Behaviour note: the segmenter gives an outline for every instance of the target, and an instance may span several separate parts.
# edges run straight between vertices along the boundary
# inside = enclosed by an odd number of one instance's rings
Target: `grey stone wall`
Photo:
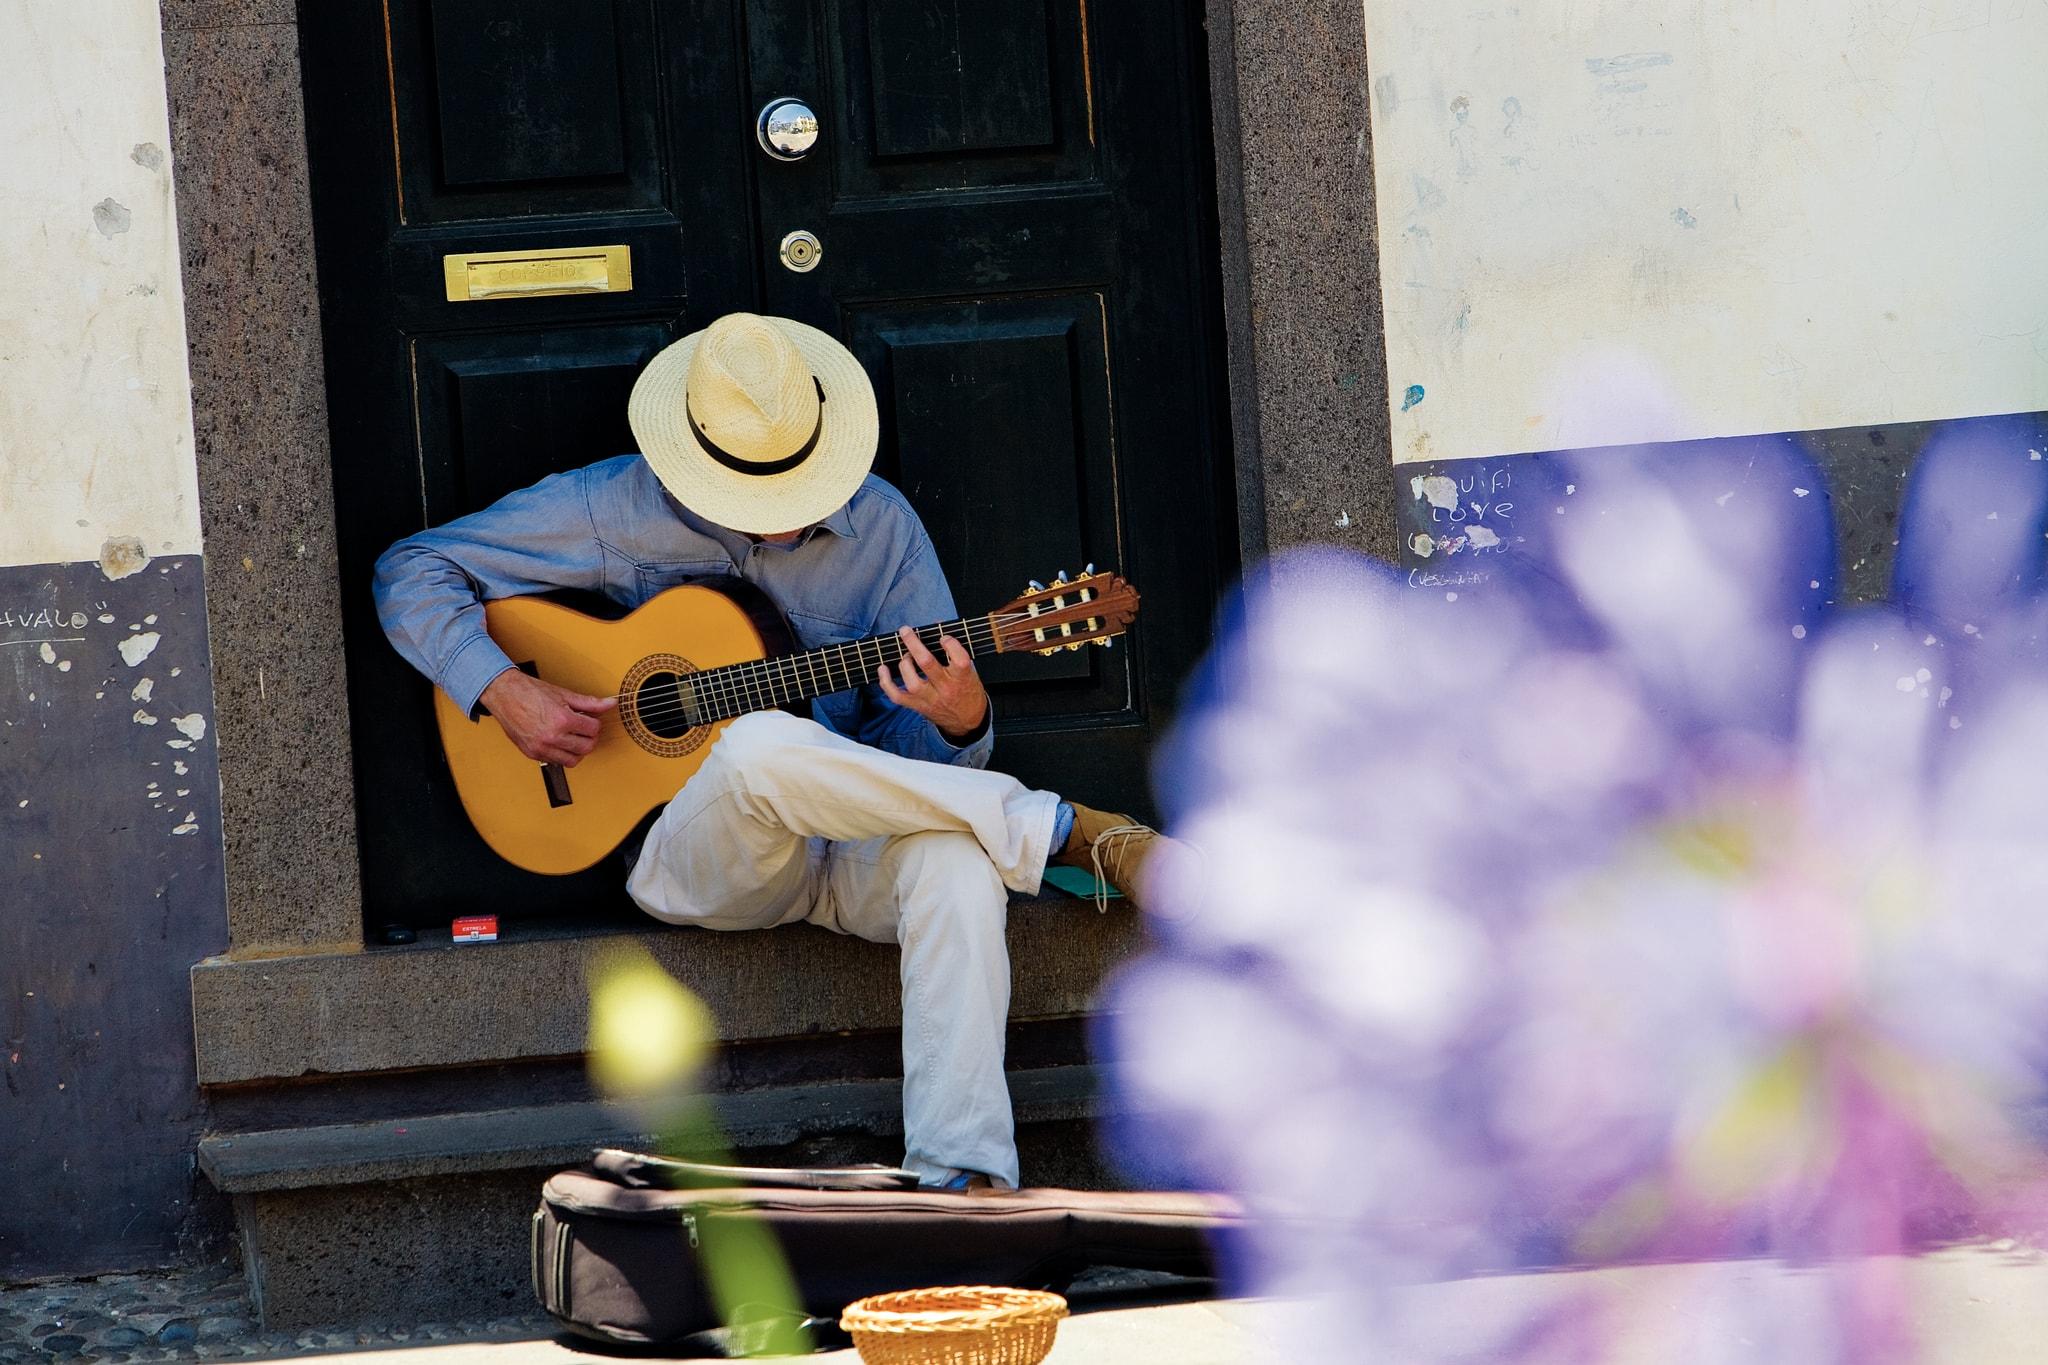
[[[171,120],[220,741],[231,943],[237,953],[361,946],[361,914],[320,324],[315,275],[295,6],[288,0],[163,0],[164,42]]]
[[[1232,402],[1241,504],[1240,533],[1248,564],[1259,552],[1312,542],[1341,543],[1392,559],[1396,550],[1384,335],[1380,304],[1363,8],[1356,0],[1209,0],[1208,19]]]

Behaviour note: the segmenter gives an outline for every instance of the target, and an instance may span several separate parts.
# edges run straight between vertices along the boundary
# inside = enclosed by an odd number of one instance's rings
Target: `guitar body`
[[[540,764],[520,753],[496,720],[486,715],[472,721],[441,691],[434,692],[441,740],[465,813],[492,850],[519,867],[542,874],[570,874],[590,867],[623,842],[645,817],[673,797],[696,772],[730,718],[692,727],[675,722],[689,673],[787,653],[794,645],[788,626],[765,594],[741,580],[685,585],[664,591],[621,619],[607,621],[539,597],[508,598],[485,604],[487,631],[515,663],[549,682],[595,697],[620,697],[620,706],[605,719],[597,747],[572,769]]]

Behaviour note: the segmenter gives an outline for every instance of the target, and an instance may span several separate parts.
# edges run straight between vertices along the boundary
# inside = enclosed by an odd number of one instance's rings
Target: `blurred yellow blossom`
[[[654,1099],[686,1089],[705,1059],[715,1038],[714,1021],[703,1002],[666,972],[643,948],[611,945],[592,958],[589,969],[591,996],[589,1046],[592,1070],[602,1092],[616,1099]]]

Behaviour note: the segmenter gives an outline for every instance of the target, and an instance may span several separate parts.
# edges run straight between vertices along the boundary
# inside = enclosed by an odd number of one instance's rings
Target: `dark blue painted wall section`
[[[1831,563],[1816,567],[1810,580],[1827,601],[1862,602],[1888,596],[1901,507],[1911,468],[1930,443],[1973,429],[1995,428],[2003,438],[2048,450],[2048,414],[2035,414],[1731,438],[1579,452],[1557,452],[1407,464],[1396,467],[1396,512],[1403,567],[1412,586],[1452,592],[1545,578],[1561,532],[1608,514],[1606,493],[1617,482],[1648,474],[1673,488],[1743,512],[1753,498],[1802,498],[1832,533]],[[1630,527],[1595,533],[1614,545],[1614,570],[1626,574],[1633,543]]]
[[[216,748],[200,558],[154,560],[117,581],[97,563],[0,568],[0,1161],[11,1195],[0,1203],[0,1280],[171,1264],[212,1228],[194,1217],[193,1151],[202,1120],[192,1048],[188,975],[194,961],[225,949],[226,927]]]

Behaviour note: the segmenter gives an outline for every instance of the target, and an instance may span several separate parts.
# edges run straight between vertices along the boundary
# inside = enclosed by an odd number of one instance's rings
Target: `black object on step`
[[[607,1151],[586,1167],[560,1173],[546,1181],[532,1224],[531,1268],[535,1294],[548,1312],[578,1334],[619,1344],[672,1344],[720,1325],[702,1273],[700,1254],[724,1221],[750,1222],[772,1230],[786,1255],[806,1313],[834,1320],[846,1304],[870,1294],[941,1283],[1044,1288],[1062,1284],[1085,1267],[1113,1266],[1203,1277],[1215,1273],[1210,1239],[1242,1222],[1239,1206],[1217,1195],[1057,1190],[949,1192],[888,1185],[901,1176],[884,1168],[847,1168],[838,1173],[851,1188],[831,1188],[833,1172],[779,1172],[776,1185],[716,1185],[716,1170]]]

